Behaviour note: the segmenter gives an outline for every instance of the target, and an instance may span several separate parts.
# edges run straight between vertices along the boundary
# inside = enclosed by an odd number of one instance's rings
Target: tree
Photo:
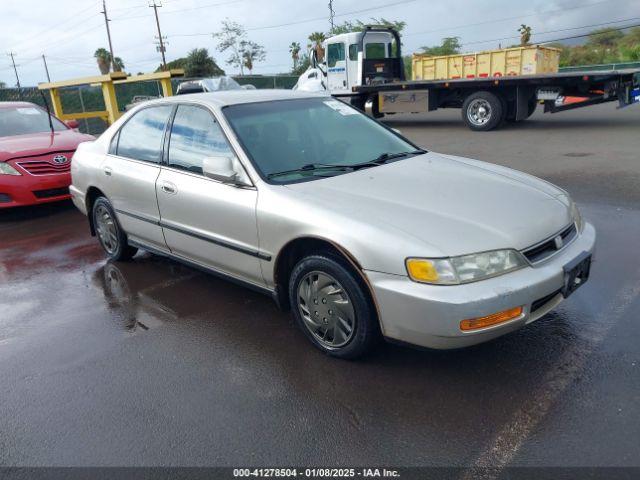
[[[98,48],[94,53],[100,72],[104,75],[108,74],[112,69],[113,66],[116,69],[113,71],[123,71],[125,67],[123,60],[119,57],[115,57],[114,61],[112,66],[111,56],[110,52],[104,48]]]
[[[183,65],[186,77],[208,77],[224,75],[225,73],[216,63],[214,59],[210,57],[207,48],[195,48],[189,52],[186,58],[173,61]],[[166,65],[171,68],[172,61]]]
[[[305,72],[309,67],[310,65],[310,59],[308,54],[302,54],[299,59],[296,68],[291,71],[292,75],[294,75],[298,76]]]
[[[94,59],[95,57],[101,74],[105,75],[109,73],[111,66],[111,56],[109,51],[104,48],[98,48],[94,53]]]
[[[293,62],[293,71],[297,71],[298,62],[300,55],[301,46],[300,43],[296,42],[292,42],[289,48]]]
[[[521,27],[517,30],[521,35],[521,39],[520,44],[521,46],[525,46],[529,44],[530,38],[531,40],[532,29],[531,27],[521,23]]]
[[[256,62],[264,61],[266,57],[266,53],[264,47],[252,41],[244,41],[244,40],[240,42],[240,50],[243,60],[242,65],[248,69],[250,75]]]
[[[1,81],[0,82],[0,89],[4,89],[7,88],[7,84],[5,82]]]
[[[222,27],[221,31],[213,34],[213,37],[218,39],[219,43],[217,47],[218,51],[223,52],[230,50],[232,55],[227,59],[226,63],[240,69],[240,75],[244,74],[243,68],[245,62],[243,56],[243,51],[241,47],[241,43],[246,41],[246,30],[239,24],[230,20],[227,17],[222,23]]]
[[[462,47],[459,41],[459,37],[444,37],[440,46],[429,47],[423,46],[421,48],[425,54],[433,56],[443,56],[456,54],[460,53]]]
[[[326,35],[322,32],[314,32],[309,35],[308,39],[312,43],[309,47],[315,50],[317,59],[320,63],[324,58],[324,49],[321,44],[326,40]]]

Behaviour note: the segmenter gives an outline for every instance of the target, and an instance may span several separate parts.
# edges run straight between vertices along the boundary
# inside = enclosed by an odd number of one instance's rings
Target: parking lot
[[[568,189],[599,233],[596,259],[589,283],[552,313],[516,333],[482,345],[458,351],[426,351],[386,344],[362,361],[348,362],[328,358],[311,347],[286,313],[281,313],[269,298],[145,252],[129,263],[107,264],[95,238],[90,237],[85,218],[70,203],[0,213],[0,466],[126,466],[130,465],[201,466],[492,466],[497,477],[505,466],[640,467],[640,322],[640,263],[637,252],[640,236],[640,107],[617,111],[613,103],[550,116],[537,112],[530,120],[489,133],[473,133],[462,124],[458,110],[442,110],[426,116],[390,117],[386,122],[414,141],[434,151],[477,158],[529,172]]]

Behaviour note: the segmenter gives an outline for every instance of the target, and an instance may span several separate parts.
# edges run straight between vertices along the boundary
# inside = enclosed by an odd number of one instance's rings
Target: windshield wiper
[[[277,172],[271,173],[267,175],[267,178],[273,178],[279,176],[295,173],[304,173],[308,172],[310,173],[318,171],[333,170],[343,170],[350,169],[354,166],[350,165],[337,165],[327,164],[313,163],[311,164],[306,164],[299,168]]]
[[[425,150],[417,149],[418,150],[395,153],[386,152],[379,155],[379,156],[372,160],[354,164],[338,164],[316,163],[306,164],[299,168],[295,169],[272,173],[266,176],[270,178],[293,173],[298,173],[333,170],[348,170],[353,171],[364,168],[379,166],[392,159],[404,157],[410,155],[418,155],[426,152]]]

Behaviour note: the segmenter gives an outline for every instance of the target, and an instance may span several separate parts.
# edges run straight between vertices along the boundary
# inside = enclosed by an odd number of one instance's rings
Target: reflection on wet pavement
[[[0,445],[4,446],[0,461],[32,464],[226,464],[352,464],[463,465],[475,461],[525,404],[548,394],[547,376],[575,352],[597,348],[592,334],[624,282],[640,279],[640,272],[621,253],[640,232],[639,212],[588,206],[584,214],[596,222],[602,239],[591,282],[554,312],[524,329],[490,343],[463,350],[444,352],[417,350],[386,344],[362,362],[345,362],[328,358],[311,348],[285,312],[278,311],[270,298],[146,252],[125,263],[106,263],[94,238],[90,238],[84,216],[63,206],[28,222],[13,218],[1,218],[0,283],[0,384],[10,386],[1,405]],[[569,387],[577,378],[595,381],[603,364],[593,365],[585,357],[579,370],[558,371]],[[559,419],[551,431],[570,432],[583,425],[570,417]],[[569,405],[578,404],[585,394],[578,389],[572,392]]]

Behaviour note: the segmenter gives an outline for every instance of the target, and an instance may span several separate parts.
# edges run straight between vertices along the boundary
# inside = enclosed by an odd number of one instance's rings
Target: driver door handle
[[[162,181],[161,186],[162,191],[168,194],[175,194],[177,193],[177,189],[175,185],[175,184],[172,183],[167,181]]]
[[[111,176],[112,172],[112,168],[109,166],[105,166],[103,170],[105,175],[110,176]]]

